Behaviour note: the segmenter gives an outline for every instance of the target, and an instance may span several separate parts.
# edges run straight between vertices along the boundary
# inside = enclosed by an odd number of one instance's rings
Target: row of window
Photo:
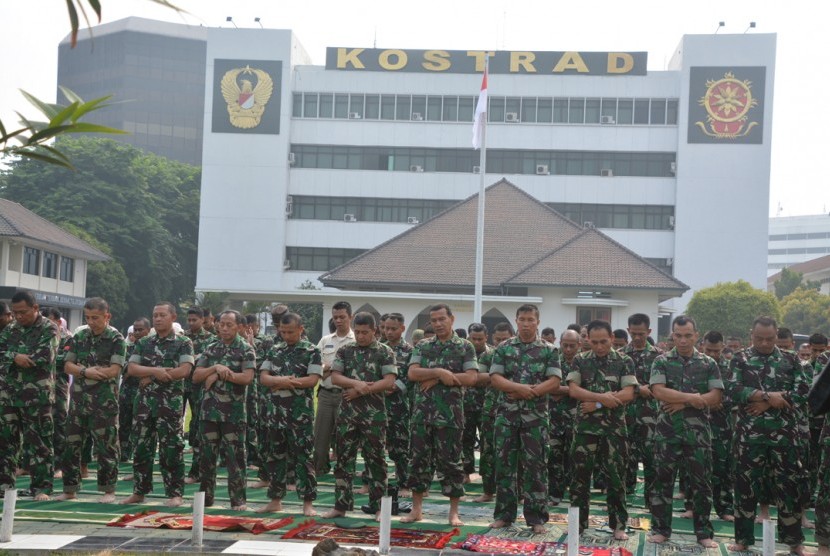
[[[67,257],[60,257],[55,253],[50,252],[30,247],[24,247],[23,256],[23,273],[33,275],[38,275],[48,278],[55,279],[59,273],[61,281],[74,282],[74,259]],[[11,270],[13,263],[10,258],[9,265]]]
[[[490,96],[488,108],[488,122],[529,123],[633,125],[677,125],[679,100],[675,99],[657,98],[595,98],[573,97],[516,97]],[[477,100],[475,96],[363,94],[296,92],[293,96],[292,116],[296,118],[318,118],[421,121],[472,122]]]
[[[581,151],[559,150],[531,150],[489,149],[487,155],[487,172],[501,174],[572,175],[660,177],[673,177],[676,169],[676,153],[670,152]],[[471,149],[322,145],[294,144],[291,148],[291,159],[295,167],[302,168],[395,171],[426,172],[456,172],[467,173],[479,171],[480,153]]]
[[[295,247],[287,246],[286,251],[284,269],[289,270],[318,271],[323,272],[333,269],[365,252],[367,250],[359,249],[323,248],[305,247]]]
[[[769,235],[769,241],[803,240],[808,239],[826,239],[830,238],[830,232],[813,232],[809,233],[800,233],[778,234]]]
[[[659,230],[669,230],[674,228],[674,206],[668,205],[623,205],[576,203],[547,203],[551,207],[578,224],[584,224],[588,222],[598,228],[638,229]]]
[[[821,247],[793,248],[768,249],[768,255],[784,255],[807,254],[826,254],[830,253],[830,246],[825,246]]]

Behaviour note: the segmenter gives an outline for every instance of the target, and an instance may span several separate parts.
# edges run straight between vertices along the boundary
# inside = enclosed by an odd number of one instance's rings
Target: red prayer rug
[[[282,535],[282,539],[294,539],[308,541],[319,541],[330,538],[341,544],[359,544],[377,546],[379,542],[379,527],[373,526],[366,526],[348,529],[340,527],[333,523],[320,523],[313,520],[309,520]],[[392,528],[390,543],[393,546],[417,548],[428,548],[437,549],[444,548],[449,541],[460,532],[456,527],[449,532],[419,529],[408,529]]]
[[[288,517],[279,519],[216,515],[205,515],[203,524],[204,530],[215,531],[246,531],[257,534],[278,529],[292,523],[294,518]],[[119,527],[150,528],[192,529],[193,521],[193,516],[189,514],[178,514],[153,511],[146,511],[136,514],[126,514],[120,518],[108,524],[108,526]]]
[[[530,556],[562,556],[567,550],[567,544],[555,542],[536,542],[503,538],[483,535],[469,535],[466,540],[456,544],[454,547],[474,552],[502,554],[518,554]],[[622,547],[594,546],[579,546],[579,556],[632,556],[632,552]]]

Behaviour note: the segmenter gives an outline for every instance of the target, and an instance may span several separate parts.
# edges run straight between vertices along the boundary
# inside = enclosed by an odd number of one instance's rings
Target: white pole
[[[10,488],[5,491],[3,502],[2,524],[0,524],[0,543],[4,543],[11,542],[14,522],[14,517],[17,495],[17,490],[14,488]]]
[[[484,253],[484,233],[485,211],[485,191],[486,169],[486,139],[487,121],[489,114],[489,108],[485,107],[486,111],[484,115],[482,123],[480,158],[480,187],[478,199],[477,229],[476,240],[476,255],[474,301],[474,314],[473,318],[474,322],[481,322],[482,310],[483,271]],[[489,54],[485,62],[485,72],[488,76],[488,100],[489,98]]]
[[[379,533],[379,551],[380,555],[387,555],[390,553],[391,537],[391,522],[392,500],[391,496],[383,496],[381,499],[380,522]]]
[[[568,526],[567,549],[567,556],[577,556],[579,551],[579,523],[580,511],[578,506],[571,506],[568,510]]]
[[[205,492],[202,491],[195,493],[193,501],[193,515],[192,538],[192,545],[197,546],[203,546],[203,540],[204,513],[205,507]]]
[[[763,519],[763,556],[775,556],[775,530],[770,519]]]

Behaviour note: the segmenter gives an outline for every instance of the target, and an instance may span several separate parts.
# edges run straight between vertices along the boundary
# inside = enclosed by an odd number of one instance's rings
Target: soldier
[[[57,328],[52,322],[40,315],[34,296],[29,291],[18,291],[11,298],[11,310],[15,320],[0,331],[0,353],[3,359],[3,375],[0,381],[0,438],[4,445],[0,453],[0,493],[4,494],[7,489],[15,487],[15,472],[22,444],[30,446],[29,471],[31,478],[30,491],[36,501],[48,500],[53,486],[54,463],[52,406],[55,402],[55,359],[59,341]]]
[[[42,309],[41,314],[56,325],[60,339],[55,361],[56,370],[55,391],[55,402],[52,413],[54,426],[53,445],[55,456],[55,471],[54,478],[62,478],[63,474],[60,468],[60,456],[65,452],[66,434],[66,424],[69,402],[69,375],[64,372],[65,355],[69,347],[71,336],[63,326],[61,321],[62,317],[61,312],[56,307]],[[28,452],[28,448],[24,446],[24,453]]]
[[[188,442],[193,454],[191,467],[185,479],[185,484],[191,484],[199,482],[200,449],[199,431],[201,398],[202,393],[201,386],[193,381],[192,374],[183,381],[185,396],[185,404],[189,404],[191,412],[191,418],[188,433]],[[189,307],[187,315],[188,332],[184,333],[192,341],[194,352],[194,360],[198,358],[212,342],[217,338],[204,328],[204,310],[199,307]]]
[[[556,336],[555,331],[552,327],[547,327],[542,330],[541,334],[541,338],[546,341],[552,345],[556,344]]]
[[[823,416],[811,416],[806,408],[806,403],[804,407],[808,416],[809,426],[809,440],[808,459],[804,461],[809,479],[807,497],[805,507],[814,507],[815,495],[818,483],[819,456],[821,452],[819,443],[824,421]],[[809,363],[807,367],[809,384],[812,383],[813,376],[821,372],[823,367],[817,365],[817,359],[828,350],[828,337],[820,333],[812,333],[808,340],[811,352]]]
[[[130,358],[133,354],[136,346],[139,341],[150,333],[150,320],[145,317],[138,317],[133,324],[133,331],[134,343],[128,344],[126,348],[125,363],[122,368],[121,375],[121,383],[119,391],[119,428],[120,462],[132,461],[134,449],[134,408],[139,389],[140,378],[127,375]]]
[[[549,343],[538,338],[539,312],[535,305],[526,304],[519,307],[516,314],[517,336],[495,348],[490,369],[492,385],[503,393],[495,424],[496,479],[497,485],[496,504],[491,528],[503,528],[515,522],[519,493],[516,488],[519,459],[523,461],[523,476],[519,487],[524,500],[523,516],[534,533],[543,533],[549,517],[547,509],[547,453],[549,420],[548,394],[558,388],[561,378],[558,354]]]
[[[80,330],[71,338],[65,358],[65,372],[73,377],[72,402],[66,426],[66,449],[61,458],[63,477],[63,493],[57,500],[68,500],[75,499],[81,483],[81,453],[83,442],[90,434],[93,438],[98,465],[98,490],[105,493],[98,501],[104,503],[115,503],[115,489],[118,477],[119,450],[118,435],[118,375],[125,362],[126,347],[124,338],[119,331],[109,325],[110,316],[108,303],[103,298],[90,298],[84,305],[85,321],[88,327]]]
[[[622,349],[628,345],[628,335],[625,329],[617,329],[613,331],[613,336],[612,345],[614,349],[618,350]]]
[[[561,384],[551,394],[549,402],[550,416],[550,430],[548,466],[548,484],[549,504],[554,505],[559,504],[564,497],[566,489],[570,481],[568,470],[570,466],[569,453],[573,438],[573,427],[577,410],[577,403],[575,399],[569,396],[569,387]],[[575,356],[579,352],[581,340],[579,332],[569,329],[562,333],[560,340],[560,366],[563,376],[567,376],[571,369],[571,365]]]
[[[337,421],[337,460],[334,473],[335,479],[335,507],[322,516],[326,518],[341,517],[354,506],[352,487],[358,447],[362,449],[370,482],[368,507],[379,520],[380,500],[386,493],[387,483],[387,466],[385,458],[386,422],[386,412],[383,394],[393,386],[397,372],[395,355],[392,349],[376,340],[375,334],[376,326],[372,313],[360,312],[355,315],[353,329],[355,342],[339,348],[331,367],[333,384],[343,389],[342,403]]]
[[[159,461],[168,507],[181,506],[184,486],[183,433],[183,415],[184,397],[183,380],[189,377],[194,363],[192,342],[186,336],[176,334],[173,327],[176,317],[175,306],[169,302],[160,302],[154,307],[152,317],[155,334],[146,336],[137,342],[133,355],[129,358],[128,375],[140,378],[140,389],[135,404],[135,453],[133,465],[134,485],[133,494],[120,502],[126,504],[142,503],[146,495],[152,492],[152,471],[157,442],[159,446]]]
[[[818,476],[818,493],[815,508],[816,518],[815,529],[815,537],[818,547],[817,556],[830,556],[830,417],[825,413],[824,418],[824,425],[819,443],[820,455],[820,464]],[[817,358],[815,368],[817,373],[824,369],[830,362],[830,352],[825,352]]]
[[[271,502],[257,511],[261,513],[282,511],[282,500],[286,495],[289,463],[294,464],[298,495],[303,501],[303,514],[310,517],[316,515],[312,505],[317,495],[317,485],[313,457],[314,388],[322,375],[322,365],[319,348],[302,337],[304,330],[302,319],[298,314],[281,313],[278,333],[281,340],[268,351],[260,367],[260,382],[267,390],[265,407],[269,409],[267,425],[263,429],[267,434],[263,439],[267,444],[265,467],[270,480],[268,494]]]
[[[394,352],[397,370],[395,382],[385,396],[386,409],[388,421],[387,426],[386,446],[390,457],[395,464],[396,482],[399,489],[399,495],[406,496],[410,495],[409,491],[403,487],[409,482],[410,413],[409,400],[409,391],[411,387],[407,377],[406,368],[413,349],[412,345],[402,339],[405,330],[404,317],[401,313],[389,313],[384,324],[386,343]]]
[[[800,461],[792,453],[792,443],[797,434],[797,420],[792,406],[803,403],[809,388],[807,375],[795,356],[790,352],[783,352],[776,347],[777,324],[774,318],[758,317],[751,327],[751,347],[736,353],[729,366],[733,374],[729,395],[738,408],[735,430],[735,446],[737,450],[735,466],[735,543],[728,548],[732,551],[744,551],[754,544],[754,521],[759,489],[766,477],[770,477],[770,483],[774,490],[772,494],[778,505],[778,520],[777,525],[779,541],[790,546],[791,553],[804,554],[800,504],[797,499]]]
[[[432,305],[429,311],[431,326],[436,336],[421,342],[415,347],[409,364],[408,377],[412,382],[419,383],[412,415],[412,455],[410,475],[410,483],[413,493],[413,505],[411,513],[400,521],[407,523],[423,520],[422,505],[424,494],[430,487],[436,465],[441,473],[442,493],[450,498],[449,523],[454,526],[462,526],[458,511],[460,499],[464,494],[464,476],[461,458],[463,427],[463,394],[462,387],[475,385],[479,371],[473,345],[468,341],[457,337],[453,329],[454,317],[449,306],[445,304]]]
[[[226,310],[219,315],[217,329],[219,338],[207,347],[196,362],[192,381],[203,385],[200,413],[200,436],[202,447],[199,471],[201,482],[200,490],[205,491],[205,506],[213,505],[215,499],[216,471],[220,442],[227,450],[228,488],[232,510],[246,511],[246,456],[245,452],[246,406],[246,391],[253,378],[256,367],[255,351],[239,334],[240,326],[244,324],[244,318],[238,311]]]
[[[626,505],[624,472],[627,453],[624,404],[633,399],[636,380],[633,362],[629,357],[612,349],[612,330],[608,321],[594,320],[586,327],[591,350],[581,353],[574,357],[567,379],[569,395],[580,402],[571,452],[572,478],[570,490],[571,504],[580,508],[579,526],[580,534],[588,527],[589,490],[592,472],[602,462],[606,463],[605,469],[607,477],[607,501],[610,527],[614,530],[614,539],[623,540],[628,538],[625,532],[628,516]]]
[[[480,372],[476,382],[473,386],[464,389],[464,429],[462,443],[462,459],[465,476],[465,483],[470,483],[470,475],[475,474],[475,445],[481,434],[482,412],[486,393],[490,384],[489,375]],[[487,343],[487,329],[485,325],[475,322],[468,327],[468,338],[475,348],[477,360],[490,349]]]
[[[653,437],[657,413],[650,386],[650,380],[652,364],[660,352],[646,340],[651,333],[649,316],[641,312],[628,316],[628,332],[632,341],[623,348],[622,353],[630,357],[634,363],[634,367],[637,384],[634,389],[635,399],[626,406],[626,425],[628,434],[629,452],[626,474],[627,493],[635,493],[639,463],[643,462],[644,490],[644,498],[647,509],[650,504],[655,473]]]
[[[211,309],[207,308],[203,308],[203,318],[204,316],[203,325],[204,329],[209,333],[214,335],[216,334],[215,325],[215,319]]]
[[[0,332],[8,326],[12,322],[13,318],[12,312],[9,308],[8,304],[4,301],[0,301]]]
[[[698,543],[705,548],[714,548],[719,545],[712,539],[714,532],[709,518],[712,502],[711,479],[711,432],[709,424],[708,408],[720,406],[724,387],[719,368],[714,360],[694,349],[699,337],[695,321],[690,317],[681,314],[671,323],[675,348],[655,359],[651,372],[650,383],[654,397],[661,403],[654,430],[655,457],[657,472],[653,484],[651,504],[653,534],[647,539],[654,543],[664,543],[672,534],[672,497],[678,466],[683,465],[687,469],[688,491],[693,499],[693,524]]]

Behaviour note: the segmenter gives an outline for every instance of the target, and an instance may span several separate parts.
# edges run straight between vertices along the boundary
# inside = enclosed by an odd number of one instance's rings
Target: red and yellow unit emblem
[[[704,108],[707,114],[706,121],[698,121],[694,124],[707,136],[718,139],[733,139],[748,135],[754,127],[758,125],[758,121],[752,121],[751,115],[752,109],[758,105],[758,100],[753,97],[751,80],[738,80],[732,72],[726,72],[723,78],[707,80],[705,94],[698,100],[698,104]]]

